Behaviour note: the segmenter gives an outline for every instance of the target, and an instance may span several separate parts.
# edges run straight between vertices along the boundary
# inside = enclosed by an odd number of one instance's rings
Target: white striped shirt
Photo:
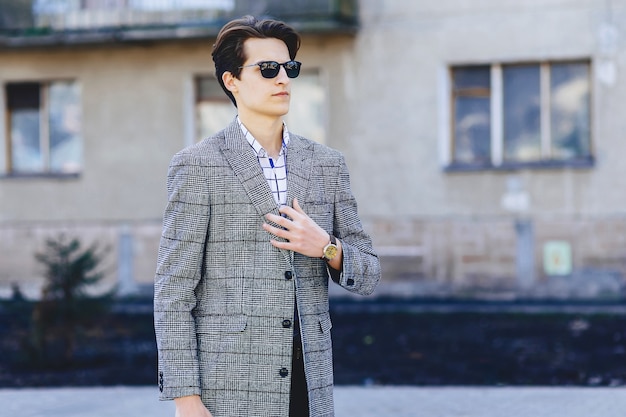
[[[287,203],[287,171],[286,160],[287,148],[289,141],[289,136],[287,128],[283,123],[283,140],[280,152],[277,159],[272,159],[261,145],[246,128],[237,115],[238,123],[246,139],[254,150],[274,198],[279,207]]]

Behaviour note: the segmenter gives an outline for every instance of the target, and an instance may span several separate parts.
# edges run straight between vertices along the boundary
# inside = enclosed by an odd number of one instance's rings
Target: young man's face
[[[241,70],[240,80],[227,75],[228,80],[224,82],[233,94],[235,98],[240,116],[258,116],[281,117],[288,113],[289,108],[291,88],[290,79],[282,66],[277,76],[273,78],[264,78],[261,74],[259,66],[254,64],[265,61],[274,61],[281,64],[290,61],[289,50],[283,41],[273,38],[262,39],[256,38],[249,38],[244,43],[244,55],[246,59]]]

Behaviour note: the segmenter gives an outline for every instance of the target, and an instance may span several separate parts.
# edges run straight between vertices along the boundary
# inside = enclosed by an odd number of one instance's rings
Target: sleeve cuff
[[[331,278],[335,283],[340,284],[344,273],[333,268],[329,265],[327,263],[327,270]]]

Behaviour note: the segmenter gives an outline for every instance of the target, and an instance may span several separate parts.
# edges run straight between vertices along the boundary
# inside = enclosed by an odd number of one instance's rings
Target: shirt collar
[[[258,157],[267,157],[268,155],[264,148],[261,145],[247,129],[241,121],[238,115],[237,117],[237,121],[246,139],[256,153]],[[286,125],[283,121],[283,140],[281,148],[279,155],[285,154],[290,138],[289,133]]]

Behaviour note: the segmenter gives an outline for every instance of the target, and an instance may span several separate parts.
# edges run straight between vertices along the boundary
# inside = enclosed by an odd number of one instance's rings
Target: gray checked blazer
[[[288,416],[293,330],[283,322],[294,317],[294,302],[297,298],[311,417],[334,416],[333,380],[328,289],[330,274],[325,261],[278,249],[270,244],[271,235],[262,229],[265,214],[279,212],[255,154],[235,121],[219,133],[177,153],[170,163],[167,186],[168,195],[155,279],[154,316],[158,355],[160,399],[168,399],[197,394],[215,417],[236,416]],[[287,156],[289,206],[296,197],[303,209],[317,224],[341,240],[343,248],[343,272],[335,278],[337,283],[349,291],[364,295],[372,293],[380,278],[380,263],[358,217],[356,203],[350,189],[348,170],[340,152],[291,133]]]

